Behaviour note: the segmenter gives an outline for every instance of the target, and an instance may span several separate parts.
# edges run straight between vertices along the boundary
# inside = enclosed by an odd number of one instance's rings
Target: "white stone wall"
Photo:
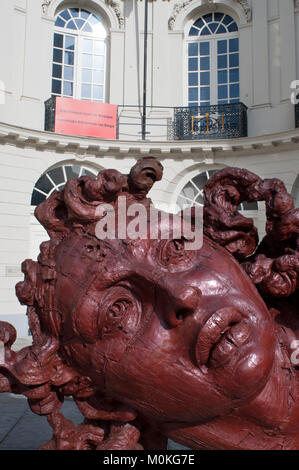
[[[263,135],[292,129],[294,125],[293,107],[290,101],[290,83],[299,77],[299,4],[293,0],[253,0],[247,2],[251,9],[248,15],[238,0],[231,0],[208,2],[204,0],[173,0],[168,1],[158,0],[149,4],[148,69],[147,104],[157,106],[186,106],[186,49],[184,40],[191,22],[212,8],[232,14],[239,24],[240,46],[241,99],[249,108],[249,136]],[[52,44],[55,12],[64,5],[69,6],[78,4],[102,13],[110,29],[109,40],[108,93],[107,100],[115,104],[142,105],[144,18],[144,2],[135,0],[115,1],[123,20],[119,21],[115,10],[103,0],[65,2],[58,0],[7,0],[1,3],[1,16],[5,18],[1,30],[0,50],[2,61],[0,77],[6,88],[6,104],[0,107],[0,121],[42,131],[44,124],[44,101],[50,97]],[[170,18],[174,19],[170,30],[169,23]]]

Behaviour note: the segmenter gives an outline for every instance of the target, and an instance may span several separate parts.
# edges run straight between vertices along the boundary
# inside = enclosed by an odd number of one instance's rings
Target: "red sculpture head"
[[[225,413],[247,402],[259,393],[265,384],[273,364],[275,341],[273,321],[265,305],[247,276],[227,252],[208,239],[204,240],[201,250],[185,252],[184,240],[172,239],[167,240],[103,241],[85,235],[70,233],[55,252],[56,280],[54,295],[60,326],[59,331],[62,355],[74,368],[90,378],[100,392],[126,404],[149,419],[165,423],[187,423],[198,424]]]
[[[155,233],[167,232],[167,237],[151,238],[150,215],[151,201],[145,197],[153,183],[162,178],[162,167],[156,160],[149,158],[140,161],[127,176],[111,170],[101,172],[95,181],[91,176],[70,180],[63,191],[53,195],[37,208],[36,216],[49,232],[50,240],[42,244],[38,262],[24,263],[25,281],[17,286],[18,298],[29,306],[29,317],[36,344],[44,353],[48,378],[38,384],[49,383],[57,392],[52,401],[48,400],[41,413],[49,415],[55,432],[55,414],[59,408],[57,403],[63,395],[72,395],[87,420],[106,422],[131,423],[135,425],[127,431],[128,441],[138,447],[139,431],[154,429],[156,434],[173,437],[188,446],[221,446],[219,435],[231,426],[231,438],[238,436],[238,413],[255,403],[251,414],[256,415],[264,402],[263,393],[272,385],[274,374],[277,381],[281,380],[278,362],[279,339],[273,316],[249,276],[229,252],[233,246],[238,259],[245,252],[254,251],[257,239],[252,223],[243,223],[235,208],[240,202],[234,190],[228,189],[234,200],[226,205],[238,223],[233,226],[238,235],[222,236],[224,248],[211,239],[211,230],[216,231],[216,224],[209,226],[200,249],[186,249],[186,238],[177,236],[172,218],[157,217]],[[128,208],[137,202],[144,207],[149,236],[142,238],[123,237],[98,239],[97,225],[107,214],[107,204],[114,209],[115,225],[120,230],[120,197],[125,197]],[[116,445],[112,428],[110,442],[102,434],[95,439],[99,448],[111,448]],[[216,206],[206,205],[206,220],[212,219]],[[139,430],[137,438],[130,436],[133,428]],[[125,216],[126,227],[133,217]],[[34,410],[34,398],[27,392]],[[52,370],[60,369],[59,379]],[[215,438],[211,438],[211,429],[214,425]],[[47,400],[42,392],[39,402]],[[60,441],[57,430],[55,445]],[[213,199],[207,191],[206,200]],[[224,438],[223,448],[229,448]],[[229,417],[230,425],[223,425]],[[17,377],[21,382],[20,368]]]

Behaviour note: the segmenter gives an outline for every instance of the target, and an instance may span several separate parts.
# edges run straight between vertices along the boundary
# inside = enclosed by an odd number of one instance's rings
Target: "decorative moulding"
[[[120,28],[124,28],[125,24],[125,20],[123,15],[122,12],[122,8],[119,2],[112,0],[105,0],[105,4],[113,10],[118,20],[119,26]]]
[[[175,22],[178,15],[182,10],[187,10],[188,6],[195,0],[185,0],[178,3],[175,3],[173,9],[172,14],[168,21],[168,26],[171,31],[174,27]],[[249,5],[248,0],[233,0],[234,2],[238,4],[243,8],[247,23],[251,22],[251,9]],[[221,1],[209,0],[202,0],[202,5],[212,5],[217,3],[217,4],[221,3]],[[299,0],[295,3],[299,4]]]
[[[236,2],[240,4],[244,11],[247,21],[248,22],[252,21],[251,20],[251,9],[249,5],[248,0],[235,0]]]
[[[36,131],[6,124],[0,123],[0,145],[7,144],[23,148],[33,148],[39,151],[48,151],[60,153],[81,155],[81,157],[111,155],[116,158],[123,158],[124,153],[134,155],[152,154],[161,158],[171,155],[171,158],[185,156],[189,153],[191,155],[212,155],[215,151],[219,157],[220,154],[232,154],[236,155],[244,152],[252,154],[272,153],[274,149],[276,153],[278,146],[281,151],[290,150],[299,150],[299,129],[284,132],[277,134],[236,139],[230,139],[214,141],[203,141],[205,140],[192,141],[192,147],[189,142],[183,141],[144,142],[111,140],[111,141],[58,134],[42,131]]]
[[[174,24],[177,16],[181,11],[182,10],[186,9],[193,0],[187,0],[180,3],[175,3],[173,9],[172,14],[168,21],[168,26],[171,31],[174,27]]]
[[[50,5],[52,0],[43,0],[42,5],[42,9],[44,14],[47,14],[49,6]]]
[[[120,2],[116,0],[103,0],[100,2],[104,4],[111,10],[112,10],[116,17],[120,28],[124,28],[125,20],[124,22],[124,17],[122,13],[122,8]],[[43,14],[47,15],[50,6],[53,1],[54,0],[43,0],[42,2],[42,6]]]

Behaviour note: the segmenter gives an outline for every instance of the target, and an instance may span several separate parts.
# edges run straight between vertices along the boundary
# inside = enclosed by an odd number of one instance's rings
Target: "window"
[[[64,165],[50,170],[40,177],[35,186],[32,194],[31,205],[36,206],[42,202],[49,196],[56,191],[63,189],[67,181],[72,178],[76,178],[87,175],[91,175],[96,176],[97,172],[89,169],[83,166],[69,165]]]
[[[239,47],[238,26],[231,16],[223,13],[214,12],[205,15],[197,20],[192,26],[189,32],[188,41],[188,100],[189,106],[197,106],[235,103],[240,101],[239,55]]]
[[[82,99],[101,102],[105,102],[105,92],[106,60],[107,50],[106,39],[107,33],[101,17],[81,8],[70,8],[63,11],[56,17],[53,50],[52,81],[52,95]]]
[[[187,207],[192,206],[203,206],[204,202],[204,197],[203,193],[205,185],[211,176],[220,169],[215,169],[202,172],[194,176],[185,184],[178,197],[176,203],[178,207],[182,210]],[[255,202],[251,203],[245,202],[240,205],[238,210],[243,211],[258,211],[258,204]]]

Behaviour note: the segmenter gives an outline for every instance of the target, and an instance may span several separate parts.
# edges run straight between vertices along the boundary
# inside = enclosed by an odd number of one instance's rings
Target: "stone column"
[[[152,73],[153,91],[152,104],[160,106],[169,106],[169,84],[171,80],[175,79],[175,77],[171,77],[169,73],[168,35],[168,18],[169,6],[168,2],[162,1],[157,1],[152,3],[153,7],[153,62]]]
[[[30,102],[42,102],[51,96],[51,77],[52,55],[53,33],[54,21],[43,16],[41,4],[35,0],[28,0],[27,5],[27,15],[26,20],[25,43],[24,72],[22,95],[21,99]]]
[[[124,104],[124,98],[125,100],[124,91],[124,72],[125,50],[125,29],[119,30],[111,30],[110,37],[110,64],[109,71],[108,82],[110,85],[109,102],[113,104],[119,105]]]
[[[184,87],[187,91],[187,78],[186,79],[186,83],[183,79],[183,73],[187,77],[187,69],[184,65],[183,60],[183,55],[184,33],[183,31],[169,31],[169,70],[168,74],[169,80],[169,94],[171,106],[183,106],[188,104],[186,100],[184,103],[184,97],[183,93]]]
[[[291,92],[290,87],[291,82],[297,78],[296,75],[296,49],[295,28],[294,5],[294,0],[279,0],[280,26],[281,57],[281,101],[289,101]]]
[[[252,0],[253,28],[252,34],[253,54],[253,106],[268,106],[270,101],[269,96],[269,59],[268,36],[267,7],[267,0]]]
[[[253,102],[253,73],[252,50],[252,30],[251,25],[240,26],[239,35],[240,47],[239,51],[240,61],[240,99],[246,106],[251,106]]]
[[[2,24],[0,30],[0,48],[1,64],[2,64],[0,73],[1,89],[1,93],[3,90],[3,96],[1,95],[1,105],[6,98],[6,93],[11,94],[13,90],[13,62],[18,60],[18,57],[13,57],[16,52],[14,45],[15,45],[15,41],[12,27],[14,20],[15,13],[14,8],[14,2],[5,1],[1,3],[1,10]]]

